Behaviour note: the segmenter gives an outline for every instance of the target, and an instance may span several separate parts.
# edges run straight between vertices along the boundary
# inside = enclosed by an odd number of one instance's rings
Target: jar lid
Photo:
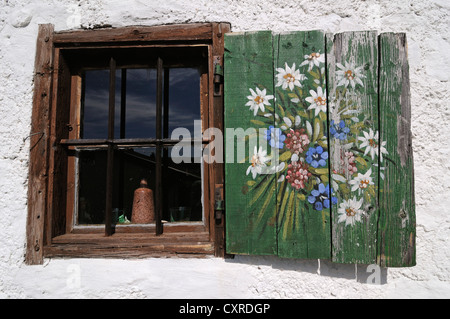
[[[140,187],[142,187],[147,188],[148,186],[147,180],[145,179],[141,179],[140,183]]]

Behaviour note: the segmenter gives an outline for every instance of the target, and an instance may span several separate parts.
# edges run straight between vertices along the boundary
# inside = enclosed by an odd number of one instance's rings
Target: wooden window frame
[[[34,80],[34,88],[30,148],[26,263],[31,264],[42,264],[43,258],[60,257],[110,257],[197,256],[212,255],[225,258],[224,231],[224,216],[215,212],[215,200],[223,198],[223,164],[215,162],[211,164],[205,163],[204,204],[204,225],[178,226],[165,227],[163,233],[150,226],[125,227],[112,233],[108,226],[103,229],[93,228],[79,229],[73,228],[73,215],[69,207],[73,207],[73,191],[67,191],[75,186],[70,170],[74,166],[67,163],[67,151],[74,136],[73,129],[78,118],[76,107],[69,107],[78,104],[82,78],[72,72],[70,62],[64,52],[79,52],[83,50],[180,46],[207,46],[208,71],[201,76],[201,111],[203,128],[213,127],[223,130],[223,90],[220,77],[215,76],[217,66],[223,66],[224,41],[223,34],[230,31],[229,23],[196,23],[175,25],[146,26],[55,32],[52,24],[40,25],[37,41]]]

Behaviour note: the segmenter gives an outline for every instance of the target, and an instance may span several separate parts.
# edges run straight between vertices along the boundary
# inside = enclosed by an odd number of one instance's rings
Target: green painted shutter
[[[335,262],[371,264],[376,262],[377,249],[376,245],[379,210],[377,206],[378,194],[379,171],[377,151],[378,139],[374,137],[379,135],[378,84],[378,44],[376,32],[349,32],[337,34],[327,56],[328,71],[328,86],[330,90],[328,108],[330,124],[330,144],[331,152],[330,157],[331,177],[333,188],[337,190],[336,195],[338,203],[332,214],[332,257]]]
[[[321,31],[304,31],[275,34],[269,31],[225,35],[225,134],[226,144],[225,181],[226,221],[226,248],[228,253],[241,254],[270,254],[293,258],[331,259],[335,262],[344,263],[380,264],[384,266],[411,266],[415,264],[415,222],[412,155],[411,146],[408,67],[404,34],[383,34],[379,37],[376,32],[346,32],[332,36],[326,35]],[[244,147],[245,155],[237,159],[237,154]]]
[[[276,254],[277,249],[276,232],[275,190],[274,175],[260,175],[261,165],[269,165],[263,152],[267,151],[267,147],[259,146],[258,140],[259,130],[274,124],[273,93],[273,56],[272,35],[271,31],[238,34],[227,34],[224,62],[224,69],[226,73],[224,80],[225,102],[226,108],[224,112],[225,136],[225,170],[226,242],[227,253],[238,254]],[[259,97],[265,99],[264,110],[260,108],[250,110],[250,106],[245,105]]]
[[[407,58],[406,34],[385,33],[380,35],[380,72],[379,76],[380,108],[380,141],[386,141],[385,147],[388,154],[382,163],[384,178],[380,180],[380,186],[379,199],[380,203],[379,238],[379,245],[378,260],[381,265],[394,267],[415,265],[415,228],[416,224],[415,215],[413,159],[411,125],[410,89],[409,84],[409,68]]]
[[[328,188],[329,180],[326,101],[325,52],[325,37],[322,31],[301,31],[274,35],[275,69],[276,114],[275,123],[284,141],[279,144],[280,163],[284,163],[284,168],[277,174],[277,195],[278,255],[284,257],[329,259],[331,246],[330,235],[330,200],[325,204],[319,191]],[[319,192],[318,196],[312,196],[312,192]]]

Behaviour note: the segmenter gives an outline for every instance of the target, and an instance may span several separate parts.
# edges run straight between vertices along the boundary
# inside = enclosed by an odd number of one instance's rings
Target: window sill
[[[90,258],[135,258],[158,257],[205,257],[209,255],[214,255],[214,244],[210,241],[208,232],[196,233],[182,233],[179,232],[163,234],[158,236],[150,233],[117,233],[110,236],[106,236],[101,233],[79,234],[66,234],[53,238],[51,244],[44,247],[44,257],[49,258],[57,257]]]

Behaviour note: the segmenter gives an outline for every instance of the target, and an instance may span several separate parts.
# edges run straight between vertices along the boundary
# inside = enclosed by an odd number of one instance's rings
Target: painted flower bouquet
[[[299,215],[304,209],[322,214],[323,221],[329,215],[332,205],[337,205],[338,222],[352,225],[360,221],[376,193],[371,164],[378,155],[382,162],[383,154],[387,154],[385,147],[386,142],[379,143],[379,134],[370,127],[370,122],[361,114],[355,98],[359,89],[363,88],[364,67],[356,67],[350,63],[338,64],[335,73],[335,89],[329,102],[326,89],[325,56],[318,51],[304,56],[304,60],[297,69],[295,62],[289,66],[286,62],[283,68],[276,68],[275,96],[267,93],[271,89],[262,87],[249,88],[250,94],[246,105],[253,113],[252,123],[266,126],[263,137],[270,147],[270,153],[261,147],[255,148],[246,173],[252,177],[247,183],[253,193],[252,203],[262,199],[262,214],[270,201],[262,196],[276,196],[277,214],[277,222],[285,225],[285,237],[298,226]],[[328,162],[332,156],[332,164]]]

